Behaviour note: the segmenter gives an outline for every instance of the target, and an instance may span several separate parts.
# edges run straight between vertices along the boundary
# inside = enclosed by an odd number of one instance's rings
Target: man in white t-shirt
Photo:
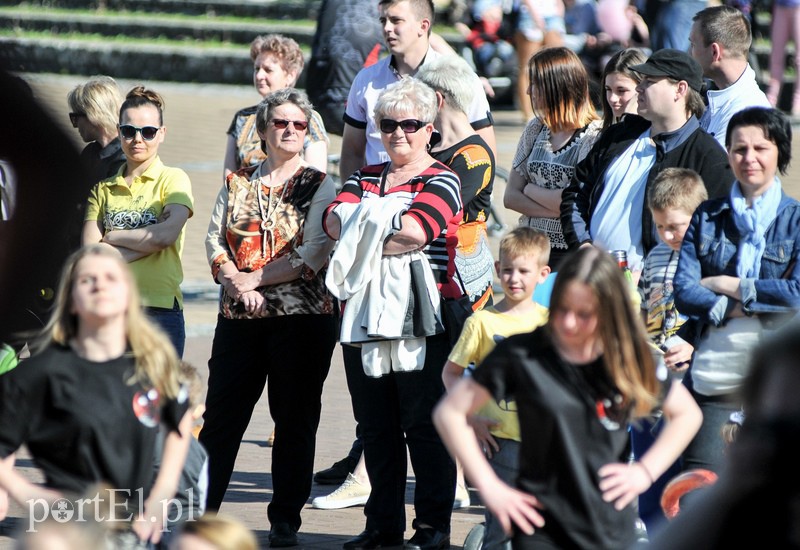
[[[712,81],[716,89],[709,89],[707,93],[708,105],[700,120],[700,126],[716,139],[724,150],[728,123],[733,115],[745,108],[755,106],[770,107],[767,97],[757,84],[755,72],[748,63],[748,54],[752,39],[751,26],[746,16],[739,10],[730,6],[721,5],[707,8],[695,14],[689,38],[690,42],[690,55],[701,64],[704,76]]]
[[[391,55],[360,71],[351,85],[344,117],[345,122],[340,163],[340,172],[343,179],[365,165],[389,161],[380,140],[380,133],[373,119],[374,106],[380,93],[390,84],[406,76],[413,76],[426,59],[432,59],[442,55],[431,48],[431,29],[434,18],[434,10],[432,0],[379,0],[379,15],[386,43]],[[494,151],[495,139],[489,105],[483,88],[476,83],[476,96],[469,110],[470,121],[477,132]]]

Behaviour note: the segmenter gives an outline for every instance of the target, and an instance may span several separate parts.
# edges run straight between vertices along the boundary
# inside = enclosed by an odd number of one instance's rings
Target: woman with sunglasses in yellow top
[[[83,231],[83,244],[103,242],[115,247],[128,262],[135,276],[146,312],[168,335],[180,357],[183,353],[185,334],[183,311],[183,298],[179,287],[183,277],[181,258],[185,223],[192,214],[193,202],[190,179],[182,169],[166,167],[157,155],[166,134],[163,118],[164,99],[157,93],[140,86],[132,89],[121,106],[118,129],[121,145],[127,159],[115,176],[99,182],[90,193]]]

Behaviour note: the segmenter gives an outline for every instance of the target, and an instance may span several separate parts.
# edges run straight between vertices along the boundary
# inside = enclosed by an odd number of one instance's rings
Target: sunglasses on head
[[[86,117],[86,113],[74,112],[70,112],[68,115],[71,123],[73,127],[77,127],[78,119],[81,117]]]
[[[271,121],[275,127],[282,130],[287,128],[290,122],[296,130],[303,131],[307,129],[308,125],[307,121],[290,120],[282,119],[272,119]]]
[[[120,125],[119,130],[122,137],[126,140],[132,140],[136,137],[137,132],[141,134],[143,140],[148,141],[152,141],[157,135],[160,128],[152,126],[138,127],[131,125]]]
[[[421,128],[427,125],[429,123],[414,119],[407,119],[400,121],[385,118],[380,120],[379,126],[382,133],[392,134],[399,126],[404,133],[416,133]]]

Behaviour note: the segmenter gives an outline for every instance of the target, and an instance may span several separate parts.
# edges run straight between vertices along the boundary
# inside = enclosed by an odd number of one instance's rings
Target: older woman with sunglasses
[[[199,439],[209,452],[208,510],[219,510],[230,479],[241,440],[268,378],[268,401],[276,432],[272,452],[273,497],[268,509],[270,547],[297,546],[301,520],[300,513],[311,492],[316,432],[321,414],[321,395],[336,340],[337,317],[333,298],[325,286],[326,263],[334,244],[321,229],[323,210],[335,197],[334,183],[329,176],[308,164],[301,156],[312,107],[304,93],[292,88],[285,88],[267,95],[256,110],[256,129],[267,150],[267,158],[253,169],[243,169],[229,175],[218,197],[209,226],[206,247],[213,277],[222,287],[217,324],[211,352],[205,420]]]
[[[121,146],[127,160],[114,177],[98,182],[89,196],[83,231],[83,244],[103,242],[115,247],[130,265],[136,279],[146,312],[169,336],[179,357],[184,353],[185,327],[183,313],[183,299],[180,287],[183,277],[181,258],[185,223],[194,211],[190,179],[183,170],[164,166],[158,155],[158,151],[166,136],[166,128],[163,123],[164,99],[154,91],[138,86],[129,91],[120,109],[118,130]]]
[[[323,223],[328,235],[341,241],[332,259],[328,288],[343,289],[335,284],[341,256],[352,255],[353,273],[372,272],[370,284],[392,289],[392,294],[413,293],[414,312],[392,310],[393,297],[387,297],[380,306],[381,297],[372,292],[364,300],[367,311],[380,310],[379,318],[412,319],[399,334],[389,325],[380,337],[361,341],[359,323],[347,319],[355,298],[349,298],[343,314],[341,339],[346,373],[355,416],[363,432],[365,462],[373,490],[365,507],[366,530],[344,544],[344,548],[372,548],[402,544],[405,527],[406,444],[416,476],[414,534],[404,548],[449,548],[450,523],[455,489],[455,468],[434,428],[431,418],[432,409],[444,392],[441,374],[450,347],[440,325],[434,328],[424,322],[423,308],[430,305],[429,298],[461,296],[461,290],[453,281],[456,232],[462,216],[459,178],[453,172],[428,154],[428,145],[437,111],[435,91],[416,79],[405,79],[386,88],[377,101],[374,117],[390,162],[360,168],[346,181],[339,196],[327,209]],[[411,260],[406,268],[396,268],[412,255],[419,259],[422,273],[430,275],[423,281],[414,278],[414,264]],[[393,284],[388,277],[403,279],[404,269],[411,272],[411,284]],[[374,258],[380,258],[381,267],[370,268]],[[361,230],[374,225],[373,235]],[[358,215],[363,215],[367,225],[358,223]],[[377,245],[367,246],[367,238]]]
[[[250,45],[250,56],[253,63],[253,82],[256,90],[262,98],[273,92],[295,85],[304,68],[304,55],[297,42],[290,38],[277,34],[257,35]],[[256,111],[259,106],[255,105],[239,110],[235,115],[228,130],[228,137],[224,165],[224,177],[242,168],[256,166],[263,161],[267,153],[256,127]],[[322,119],[318,113],[312,110],[308,122],[309,126],[305,134],[302,155],[305,161],[323,171],[327,168],[328,139]]]

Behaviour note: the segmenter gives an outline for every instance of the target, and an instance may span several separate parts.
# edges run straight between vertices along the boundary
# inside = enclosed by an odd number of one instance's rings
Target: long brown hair
[[[529,75],[532,88],[532,105],[534,112],[550,130],[555,132],[572,128],[580,128],[599,118],[596,113],[589,94],[589,77],[583,64],[576,54],[566,47],[554,47],[541,50],[532,56],[528,64]],[[533,99],[534,94],[537,98],[540,108],[537,108]]]
[[[603,360],[609,375],[623,398],[623,403],[633,405],[634,416],[644,416],[650,413],[655,404],[659,386],[655,373],[655,366],[643,325],[636,309],[629,298],[632,290],[617,264],[608,253],[593,247],[580,248],[561,263],[553,289],[550,302],[551,311],[557,309],[563,301],[567,287],[574,282],[582,283],[589,287],[598,300],[598,329],[603,348]]]
[[[62,272],[51,318],[37,339],[35,349],[39,350],[54,342],[65,346],[78,335],[80,319],[72,311],[72,290],[75,283],[76,268],[80,261],[89,256],[99,256],[112,259],[118,263],[129,287],[129,299],[125,322],[125,338],[135,359],[136,369],[134,378],[144,385],[154,387],[163,395],[170,398],[177,397],[180,385],[179,380],[179,361],[173,346],[167,337],[147,318],[142,309],[137,283],[120,253],[108,245],[99,243],[86,246],[73,253],[67,260]]]

